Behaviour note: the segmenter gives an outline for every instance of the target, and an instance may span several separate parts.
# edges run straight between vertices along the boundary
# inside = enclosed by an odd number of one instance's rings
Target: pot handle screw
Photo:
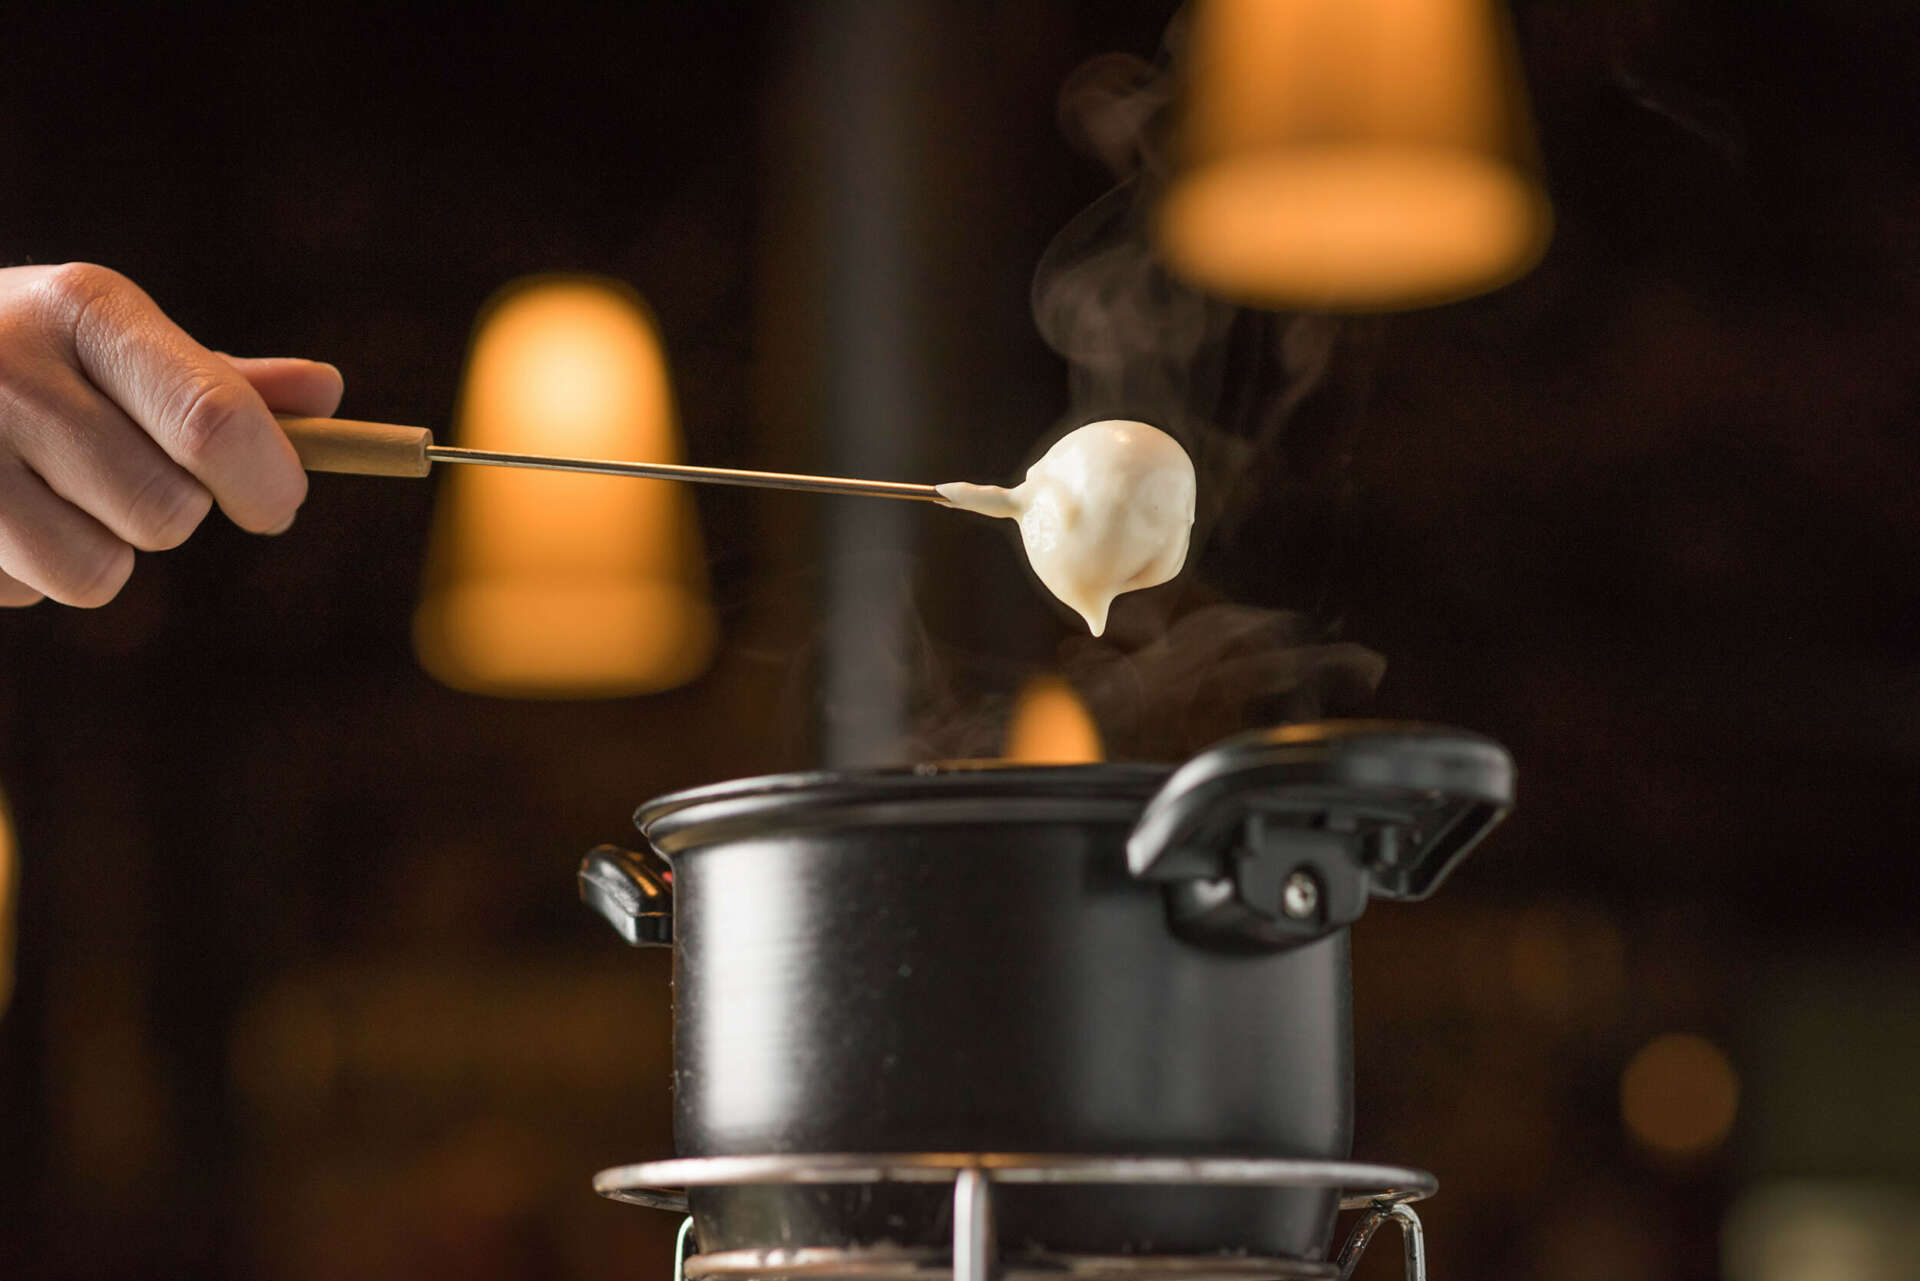
[[[1310,871],[1302,869],[1294,871],[1287,879],[1282,890],[1282,908],[1287,916],[1296,920],[1307,920],[1312,918],[1318,910],[1321,898],[1319,883]]]

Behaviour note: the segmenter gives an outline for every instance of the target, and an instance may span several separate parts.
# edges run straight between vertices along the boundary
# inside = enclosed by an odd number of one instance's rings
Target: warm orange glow
[[[1537,176],[1521,84],[1504,19],[1489,0],[1205,0],[1195,17],[1187,54],[1186,93],[1178,142],[1179,170],[1157,211],[1157,246],[1171,270],[1203,289],[1251,305],[1343,311],[1391,310],[1454,300],[1504,284],[1531,267],[1545,249],[1552,216]]]
[[[697,677],[710,661],[717,635],[691,496],[683,485],[667,482],[447,465],[429,557],[426,591],[415,619],[415,644],[422,665],[444,683],[470,691],[521,697],[606,697],[664,690]],[[483,311],[470,354],[452,443],[476,448],[665,462],[682,461],[677,419],[665,357],[651,317],[635,294],[616,282],[584,277],[552,277],[512,284]]]
[[[1095,720],[1071,687],[1058,677],[1043,675],[1030,680],[1017,697],[1007,732],[1004,759],[1033,764],[1067,764],[1100,762],[1105,756]]]
[[[13,991],[15,938],[14,923],[14,906],[17,869],[16,847],[10,815],[4,795],[0,793],[0,1014],[4,1014]]]
[[[1739,1079],[1731,1063],[1717,1046],[1697,1035],[1674,1033],[1658,1036],[1637,1052],[1622,1074],[1620,1090],[1623,1121],[1636,1140],[1659,1154],[1677,1157],[1697,1155],[1718,1146],[1729,1134],[1738,1108]]]

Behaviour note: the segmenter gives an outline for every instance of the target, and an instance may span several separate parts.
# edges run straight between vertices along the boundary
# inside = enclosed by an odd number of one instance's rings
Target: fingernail
[[[268,536],[278,536],[283,534],[291,528],[295,521],[297,514],[291,516],[283,523],[276,527],[266,531]]]

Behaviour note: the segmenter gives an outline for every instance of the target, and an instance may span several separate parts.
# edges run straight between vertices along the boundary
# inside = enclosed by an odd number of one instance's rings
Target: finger
[[[306,494],[307,479],[296,455],[258,393],[231,365],[201,346],[165,316],[142,290],[115,272],[87,264],[71,264],[51,269],[42,282],[64,324],[75,362],[99,389],[119,405],[173,460],[197,478],[234,523],[254,532],[275,532],[288,526]]]
[[[97,521],[58,496],[20,460],[0,461],[0,572],[51,599],[70,606],[97,607],[112,599],[130,576],[134,561],[134,549],[114,536]]]
[[[0,570],[0,608],[15,608],[29,606],[36,604],[45,599],[44,594],[30,587]]]
[[[244,358],[218,353],[244,377],[273,412],[315,417],[331,416],[337,409],[343,394],[343,379],[339,370],[331,364],[298,358]]]
[[[43,390],[38,403],[30,409],[36,429],[18,432],[12,442],[20,457],[55,494],[92,516],[117,538],[139,549],[156,551],[182,544],[209,512],[213,501],[207,489],[171,459],[112,403],[76,373],[66,373]]]

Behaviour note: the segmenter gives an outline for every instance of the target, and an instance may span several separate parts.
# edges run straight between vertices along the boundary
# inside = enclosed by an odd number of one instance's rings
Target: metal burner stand
[[[688,1186],[775,1184],[952,1183],[954,1191],[953,1281],[1024,1281],[1029,1277],[1064,1275],[1072,1281],[1161,1280],[1254,1281],[1261,1279],[1347,1281],[1380,1225],[1392,1219],[1401,1227],[1406,1281],[1426,1281],[1424,1242],[1420,1221],[1409,1205],[1437,1191],[1435,1176],[1416,1169],[1367,1163],[1231,1157],[1145,1157],[983,1153],[914,1153],[887,1155],[843,1154],[742,1156],[672,1159],[615,1167],[595,1175],[594,1190],[611,1199],[685,1214]],[[1332,1264],[1228,1255],[1157,1259],[1141,1256],[1023,1256],[1005,1268],[997,1255],[992,1189],[999,1184],[1195,1185],[1342,1189],[1341,1209],[1364,1211]],[[796,1249],[687,1255],[692,1218],[681,1229],[676,1250],[674,1281],[707,1278],[846,1278],[928,1274],[945,1262],[944,1252]]]

